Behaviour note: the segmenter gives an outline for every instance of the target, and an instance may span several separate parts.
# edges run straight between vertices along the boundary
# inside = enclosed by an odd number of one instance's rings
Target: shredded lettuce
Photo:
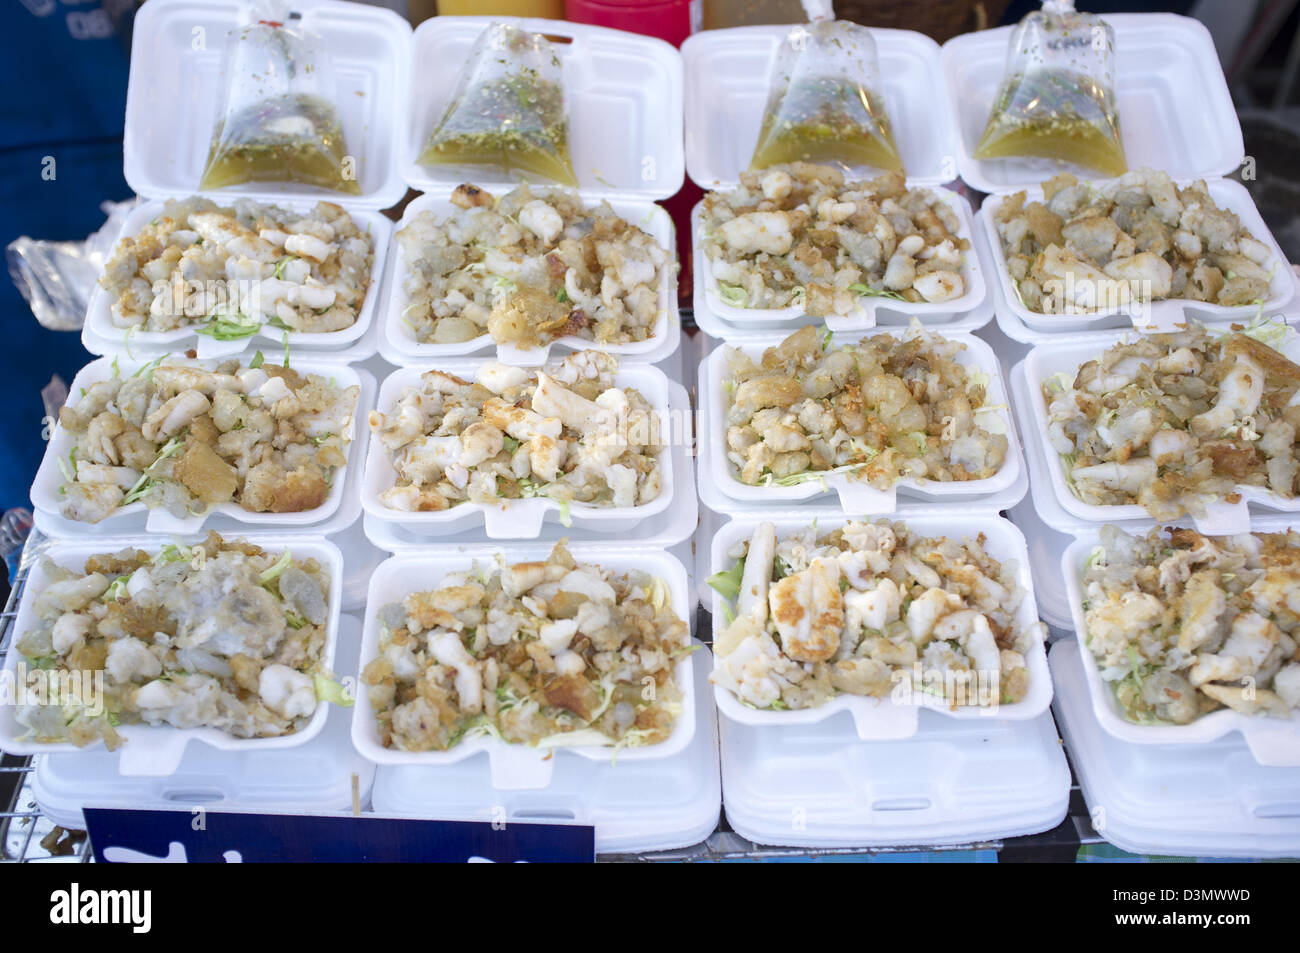
[[[283,334],[282,342],[283,344],[283,366],[287,369],[290,365],[290,355],[289,334],[287,330]]]
[[[520,441],[506,434],[503,438],[503,445],[506,451],[512,455],[517,451],[520,446]]]
[[[147,494],[154,484],[152,475],[153,471],[162,461],[180,451],[184,445],[184,441],[179,436],[171,438],[163,447],[158,455],[137,481],[125,495],[121,505],[125,506],[137,501]]]
[[[561,499],[557,501],[559,509],[559,519],[561,524],[567,528],[572,526],[572,519],[570,507],[570,501],[566,499]]]
[[[1283,321],[1266,318],[1260,313],[1243,329],[1241,333],[1275,350],[1281,350],[1295,332]]]
[[[744,288],[740,286],[719,281],[718,286],[720,296],[726,304],[736,307],[744,307],[747,301],[748,297],[747,293]]]
[[[290,564],[291,560],[291,554],[290,550],[286,549],[280,558],[271,566],[260,573],[258,578],[259,584],[263,585],[278,578]]]
[[[717,572],[708,577],[707,585],[715,590],[729,602],[735,602],[739,596],[746,560],[742,557],[728,570]]]
[[[248,367],[251,369],[256,369],[261,367],[265,360],[264,353],[260,350],[258,350],[250,361]]]
[[[319,673],[313,677],[314,689],[318,702],[334,704],[340,707],[348,708],[354,706],[354,700],[347,692],[342,684]]]
[[[126,594],[131,574],[117,576],[101,596],[101,600],[106,603],[120,600]]]
[[[168,355],[164,354],[141,366],[131,377],[138,378],[142,377],[146,380],[152,380],[152,373]]]
[[[854,472],[866,467],[868,462],[864,461],[858,463],[848,464],[826,470],[816,471],[805,471],[780,478],[775,478],[770,472],[765,475],[764,486],[772,486],[791,487],[814,480],[824,481],[827,476],[835,474]],[[871,456],[875,455],[874,450]]]
[[[861,283],[856,283],[849,286],[849,290],[853,291],[862,296],[875,297],[882,297],[902,301],[908,301],[902,294],[896,292],[883,289],[876,289]]]
[[[208,324],[195,329],[197,333],[222,341],[240,340],[255,335],[261,329],[261,321],[256,318],[251,318],[237,311],[212,312]]]

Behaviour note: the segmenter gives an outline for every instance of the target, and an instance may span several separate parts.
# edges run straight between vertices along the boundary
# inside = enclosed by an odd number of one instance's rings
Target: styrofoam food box
[[[1190,316],[1205,322],[1247,321],[1260,311],[1260,305],[1225,306],[1182,298],[1172,298],[1113,307],[1088,314],[1067,314],[1053,315],[1034,312],[1024,305],[1008,271],[1005,254],[994,216],[1004,197],[1000,195],[989,195],[978,213],[979,227],[983,229],[995,263],[994,270],[1006,308],[1028,328],[1045,333],[1078,332],[1117,327],[1131,326],[1148,331],[1173,331],[1184,325]],[[1246,229],[1257,239],[1269,247],[1272,257],[1264,266],[1273,268],[1268,297],[1262,303],[1263,311],[1271,313],[1286,306],[1296,294],[1297,281],[1282,252],[1245,188],[1238,182],[1222,179],[1209,179],[1206,186],[1215,203],[1237,215]],[[1041,186],[1027,189],[1027,201],[1041,201],[1043,194]],[[1186,179],[1176,182],[1181,188],[1193,180]]]
[[[334,473],[329,496],[319,508],[297,513],[256,513],[232,502],[213,505],[203,514],[178,519],[161,506],[151,509],[142,500],[120,508],[96,524],[84,524],[85,535],[147,531],[184,534],[198,532],[212,515],[220,515],[248,525],[247,532],[302,532],[329,520],[343,505],[349,468],[365,456],[369,429],[357,424],[373,401],[374,379],[368,372],[356,370],[346,364],[290,359],[293,370],[332,378],[342,387],[359,386],[359,391],[346,453],[347,462]],[[59,512],[60,489],[65,481],[59,462],[66,461],[78,438],[59,424],[54,427],[30,494],[36,509],[57,516]],[[102,357],[85,366],[73,380],[67,406],[75,409],[80,401],[81,391],[94,383],[111,379],[115,361],[123,378],[129,378],[148,361]],[[168,364],[211,367],[220,362],[177,357],[164,362]],[[240,358],[245,365],[250,355]]]
[[[201,324],[184,326],[170,331],[135,330],[117,324],[111,310],[112,302],[104,288],[96,284],[88,306],[83,342],[95,353],[118,352],[126,348],[150,355],[163,351],[195,349],[200,358],[234,356],[254,344],[269,348],[282,346],[285,340],[295,353],[321,350],[326,353],[344,350],[361,358],[357,346],[371,326],[382,300],[385,264],[393,226],[391,221],[377,211],[353,209],[348,212],[371,237],[373,254],[367,293],[354,325],[334,332],[308,332],[288,331],[266,324],[253,336],[225,342],[197,332]],[[127,216],[118,240],[135,237],[152,221],[164,213],[163,201],[148,201],[138,206]],[[291,198],[274,203],[294,211],[309,212],[316,201]],[[229,205],[241,197],[223,192],[201,193],[220,205]],[[104,346],[103,341],[115,342],[113,347]]]
[[[724,495],[742,504],[784,505],[824,497],[833,490],[838,496],[842,511],[856,515],[880,515],[894,512],[899,507],[898,496],[936,502],[969,502],[1011,487],[1021,475],[1022,467],[1018,437],[1010,413],[1007,393],[999,362],[986,343],[970,335],[944,335],[966,346],[957,359],[966,367],[979,369],[989,377],[986,400],[1005,428],[1008,443],[1006,458],[998,473],[987,479],[957,482],[905,479],[882,491],[842,473],[788,487],[743,484],[738,480],[726,455],[726,394],[722,385],[726,377],[726,348],[717,348],[701,362],[698,404],[701,409],[700,480],[710,480]],[[735,341],[739,350],[757,359],[766,348],[780,343],[786,335],[753,335]],[[832,339],[834,347],[862,337],[841,334]],[[905,329],[881,330],[875,333],[901,337],[907,333]]]
[[[553,39],[551,50],[559,60],[568,116],[570,150],[579,190],[586,197],[635,199],[646,202],[675,195],[685,178],[680,132],[682,125],[682,68],[680,54],[663,40],[607,28],[560,21],[499,16],[483,17],[438,16],[425,20],[416,28],[411,46],[410,107],[401,115],[402,137],[400,160],[402,176],[413,189],[432,194],[449,194],[460,182],[471,181],[496,192],[515,184],[507,172],[484,167],[419,165],[416,161],[448,105],[475,41],[490,23],[503,22]]]
[[[728,824],[741,835],[759,844],[801,848],[861,848],[870,846],[935,845],[936,849],[1037,833],[1055,828],[1066,816],[1070,793],[1070,771],[1050,713],[1025,721],[1000,720],[956,721],[927,710],[921,713],[918,734],[906,740],[862,741],[845,720],[811,726],[753,728],[720,718],[724,805]]]
[[[909,529],[925,537],[974,538],[983,533],[986,539],[984,551],[1002,563],[1015,562],[1015,576],[1025,595],[1016,612],[1017,623],[1032,630],[1030,649],[1024,654],[1030,681],[1028,694],[1021,701],[984,708],[972,707],[950,708],[943,698],[915,691],[916,704],[901,704],[890,698],[879,699],[842,693],[819,707],[784,711],[759,710],[740,701],[731,691],[715,685],[715,698],[719,711],[728,718],[745,725],[780,726],[817,724],[846,711],[851,715],[859,737],[864,740],[908,739],[917,733],[920,707],[960,720],[975,719],[1027,720],[1041,715],[1051,703],[1052,689],[1024,537],[1014,525],[994,514],[953,513],[910,517],[902,520]],[[810,525],[804,519],[750,517],[728,521],[715,532],[711,546],[711,566],[714,573],[730,569],[734,561],[726,555],[733,545],[750,539],[756,527],[767,520],[774,524],[778,540]],[[715,644],[726,628],[721,594],[713,591],[711,607]],[[847,519],[818,520],[818,534],[846,525]]]
[[[1123,334],[1098,334],[1088,339],[1034,347],[1022,364],[1023,400],[1018,400],[1018,411],[1028,444],[1027,453],[1038,455],[1044,465],[1054,496],[1070,519],[1085,524],[1149,521],[1151,516],[1141,504],[1101,505],[1085,503],[1070,490],[1060,455],[1053,450],[1047,440],[1048,428],[1047,405],[1041,393],[1041,384],[1060,371],[1073,377],[1083,363],[1095,359],[1105,350],[1130,337]],[[1250,507],[1286,512],[1300,512],[1300,498],[1288,499],[1263,488],[1243,485],[1237,489],[1243,500],[1235,504],[1220,500],[1206,505],[1206,516],[1191,518],[1199,531],[1212,536],[1248,531],[1250,527]],[[1281,351],[1293,360],[1300,356],[1300,338],[1291,335]],[[1073,527],[1057,523],[1054,527],[1069,532]],[[1040,511],[1045,518],[1052,518],[1051,512]]]
[[[196,745],[188,746],[174,773],[166,777],[127,777],[118,772],[118,755],[98,748],[62,755],[42,756],[36,763],[32,792],[41,812],[56,824],[74,830],[85,830],[84,806],[132,809],[191,810],[199,804],[205,809],[300,813],[350,810],[353,803],[352,778],[356,777],[356,796],[362,806],[368,804],[376,769],[353,749],[349,735],[350,711],[321,703],[326,712],[324,727],[316,737],[297,748],[232,752]],[[359,616],[341,614],[334,670],[339,677],[355,679],[361,629]]]
[[[352,742],[364,756],[380,765],[450,765],[485,751],[490,764],[493,785],[499,790],[544,788],[549,784],[553,768],[552,750],[502,742],[487,736],[466,740],[446,751],[412,752],[385,747],[380,741],[375,713],[367,690],[360,690],[353,712]],[[365,616],[361,656],[361,670],[378,655],[382,629],[377,616],[382,606],[404,599],[409,593],[436,589],[445,575],[469,569],[475,560],[490,566],[497,551],[486,547],[476,552],[430,551],[426,554],[394,556],[381,564],[372,577]],[[577,542],[567,548],[578,563],[591,563],[618,572],[641,570],[661,578],[669,589],[674,611],[689,627],[694,603],[686,571],[677,559],[662,551],[626,547],[618,549]],[[688,745],[696,729],[692,653],[687,653],[677,663],[673,674],[682,693],[681,710],[669,739],[655,745],[624,748],[617,751],[617,762],[663,758],[679,753]],[[552,546],[523,545],[510,549],[509,562],[547,559]],[[612,746],[568,746],[569,751],[592,760],[609,761],[615,757]]]
[[[957,298],[940,302],[906,302],[879,296],[859,296],[856,312],[849,316],[831,315],[823,318],[811,318],[798,306],[768,309],[734,306],[722,300],[715,277],[706,256],[703,240],[703,202],[697,203],[692,212],[691,220],[694,239],[695,274],[694,297],[696,311],[706,309],[722,323],[737,330],[762,330],[777,327],[793,328],[806,323],[824,324],[833,331],[858,331],[875,327],[877,323],[904,324],[914,316],[931,324],[951,321],[980,307],[988,296],[979,257],[974,245],[970,206],[963,197],[947,189],[937,187],[932,189],[935,195],[957,215],[959,222],[958,237],[966,239],[971,245],[964,252],[960,273],[965,284],[965,292]]]
[[[389,452],[378,437],[372,437],[365,463],[362,482],[362,505],[366,512],[380,521],[398,523],[405,530],[415,530],[434,535],[445,535],[482,525],[489,539],[534,539],[541,531],[544,522],[559,522],[561,510],[560,502],[543,497],[513,500],[500,504],[462,502],[446,510],[433,512],[408,512],[390,508],[381,501],[381,494],[395,485],[396,477]],[[672,442],[683,434],[674,432],[667,377],[654,366],[622,364],[615,378],[615,387],[637,389],[655,409],[659,423],[661,491],[653,501],[632,507],[615,507],[575,502],[568,507],[574,528],[606,533],[624,533],[672,506],[676,495]],[[382,412],[391,412],[407,387],[418,389],[424,369],[412,367],[398,369],[386,378],[380,388],[378,407]],[[433,368],[472,382],[484,361],[441,361]],[[677,411],[689,426],[689,411],[678,407]]]
[[[211,727],[179,729],[164,725],[123,725],[118,729],[125,741],[119,751],[118,771],[125,776],[164,776],[174,773],[191,741],[201,742],[222,751],[243,752],[294,747],[313,739],[324,726],[329,706],[320,702],[306,727],[295,733],[278,737],[241,739]],[[319,537],[285,537],[265,547],[271,552],[291,551],[295,556],[313,558],[326,567],[329,575],[329,613],[326,624],[326,639],[321,658],[323,666],[330,669],[334,663],[339,627],[343,566],[343,556],[334,545]],[[88,541],[56,541],[45,554],[57,565],[83,572],[86,559],[93,555],[117,552],[128,546],[155,553],[163,543],[155,536],[122,536]],[[6,677],[16,682],[17,665],[24,659],[17,648],[19,638],[35,624],[34,603],[50,582],[41,560],[32,565],[15,622],[11,646],[4,663]],[[44,743],[21,738],[26,730],[17,723],[13,706],[0,706],[0,745],[7,753],[23,755],[101,750],[102,741],[82,750],[70,742]]]
[[[669,214],[651,199],[609,198],[613,212],[647,231],[669,254],[669,264],[663,269],[658,290],[659,311],[651,336],[645,340],[620,344],[602,344],[577,336],[565,336],[536,348],[523,349],[512,345],[497,345],[487,332],[470,341],[446,344],[418,342],[411,328],[403,319],[410,298],[404,288],[408,272],[406,256],[397,235],[421,213],[429,210],[441,221],[458,209],[449,200],[454,185],[439,193],[422,195],[409,204],[393,233],[388,280],[382,308],[380,349],[386,359],[398,365],[426,364],[451,358],[495,352],[496,359],[506,363],[533,365],[548,361],[552,348],[571,351],[595,347],[626,358],[654,363],[677,349],[681,331],[677,308],[675,231]],[[486,187],[499,198],[515,186],[498,184]],[[587,205],[598,204],[603,198],[585,192],[580,195]]]
[[[1057,689],[1054,705],[1059,725],[1097,832],[1121,849],[1141,854],[1225,857],[1294,857],[1300,850],[1300,770],[1259,765],[1239,738],[1228,737],[1194,746],[1137,746],[1114,739],[1101,730],[1089,705],[1081,656],[1087,654],[1072,639],[1052,646],[1049,662]]]
[[[1087,559],[1100,541],[1099,530],[1078,533],[1062,556],[1061,569],[1066,585],[1070,608],[1093,709],[1100,724],[1107,734],[1130,743],[1161,745],[1198,744],[1214,740],[1234,731],[1239,731],[1256,760],[1265,766],[1300,767],[1300,718],[1294,712],[1289,719],[1250,716],[1225,708],[1209,713],[1186,725],[1143,725],[1132,722],[1124,716],[1111,690],[1102,678],[1095,658],[1087,646],[1082,578]],[[1256,532],[1277,532],[1297,527],[1295,518],[1256,518],[1250,528]],[[1139,528],[1124,527],[1125,531],[1144,533],[1158,524],[1153,523]]]
[[[263,15],[250,0],[153,0],[135,17],[124,133],[125,178],[135,192],[149,198],[183,197],[196,193],[212,140],[221,90],[221,67],[228,34]],[[399,156],[403,154],[412,51],[410,26],[391,10],[334,0],[295,0],[291,9],[301,14],[300,27],[318,34],[334,68],[338,97],[337,107],[346,143],[358,161],[359,196],[293,183],[253,182],[211,193],[231,200],[241,196],[268,202],[292,197],[332,200],[349,209],[381,209],[394,205],[407,190],[399,172]]]
[[[367,331],[378,309],[390,223],[377,212],[398,202],[407,190],[397,164],[402,152],[411,55],[410,26],[390,10],[334,0],[299,0],[292,5],[303,29],[319,35],[333,67],[338,94],[337,107],[347,146],[358,161],[359,196],[291,182],[253,182],[202,193],[199,186],[218,116],[223,52],[232,32],[264,15],[251,0],[155,0],[135,17],[124,133],[124,175],[133,190],[151,203],[133,213],[120,234],[131,237],[160,212],[160,199],[203,196],[225,206],[244,198],[301,210],[323,200],[337,203],[370,231],[375,243],[370,289],[357,322],[346,330],[316,334],[290,331],[290,345],[301,350],[332,350],[356,359],[374,352]],[[195,347],[201,356],[237,354],[250,341],[218,342],[185,328],[169,332],[133,332],[128,342],[112,320],[107,294],[96,288],[81,337],[88,350],[99,354]],[[285,332],[265,327],[256,337],[279,342]]]
[[[1245,156],[1241,128],[1210,32],[1195,19],[1167,14],[1111,14],[1102,18],[1115,29],[1115,87],[1122,139],[1129,168],[1153,167],[1165,170],[1175,178],[1226,176],[1238,167]],[[970,157],[984,130],[1005,75],[1008,48],[1013,26],[958,35],[944,44],[940,57],[954,134],[955,162],[962,179],[979,191],[990,193],[1013,191],[1049,178],[1065,168],[1052,161],[1032,158],[977,160]],[[1089,172],[1071,167],[1088,178]]]
[[[377,814],[470,821],[574,823],[594,826],[597,853],[637,853],[677,849],[701,842],[717,829],[721,792],[717,717],[708,688],[709,649],[696,642],[698,659],[693,671],[696,733],[678,754],[649,761],[596,760],[555,752],[551,760],[556,766],[550,783],[544,789],[503,791],[492,784],[490,764],[472,759],[433,767],[383,767],[377,773],[373,801]]]
[[[685,135],[686,165],[692,179],[704,189],[736,184],[740,173],[749,166],[768,100],[771,69],[781,43],[796,26],[775,24],[698,32],[683,43],[681,53],[685,76]],[[930,38],[914,31],[872,28],[870,32],[877,48],[881,94],[910,185],[938,185],[956,178],[954,127],[946,110],[935,109],[935,96],[942,83],[939,46]]]

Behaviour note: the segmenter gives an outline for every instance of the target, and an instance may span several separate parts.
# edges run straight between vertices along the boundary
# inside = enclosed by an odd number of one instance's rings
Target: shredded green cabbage
[[[342,684],[322,674],[317,673],[313,679],[314,689],[318,702],[335,704],[340,707],[349,708],[354,705],[354,700],[347,692]]]
[[[719,294],[723,301],[729,305],[736,307],[742,307],[746,304],[748,297],[747,293],[743,287],[718,281]]]
[[[715,590],[729,602],[735,602],[739,597],[746,559],[742,557],[728,570],[717,572],[708,577],[707,585]]]
[[[287,548],[280,558],[271,566],[260,573],[258,578],[259,584],[264,585],[278,578],[291,563],[291,553]]]

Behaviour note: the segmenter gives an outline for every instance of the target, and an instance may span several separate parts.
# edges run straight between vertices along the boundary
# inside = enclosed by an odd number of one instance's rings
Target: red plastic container
[[[691,34],[690,0],[565,0],[565,18],[572,22],[613,28],[660,38],[677,48]]]

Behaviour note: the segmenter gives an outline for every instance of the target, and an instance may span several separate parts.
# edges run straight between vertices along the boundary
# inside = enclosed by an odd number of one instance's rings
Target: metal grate
[[[0,813],[0,862],[72,861],[78,862],[90,860],[89,844],[83,832],[69,832],[57,827],[40,813],[32,788],[35,764],[33,758],[5,755],[0,760],[0,803],[4,808]],[[8,599],[0,616],[0,659],[6,655],[13,637],[18,604],[25,587],[30,568],[45,544],[44,536],[33,529],[26,541]]]

